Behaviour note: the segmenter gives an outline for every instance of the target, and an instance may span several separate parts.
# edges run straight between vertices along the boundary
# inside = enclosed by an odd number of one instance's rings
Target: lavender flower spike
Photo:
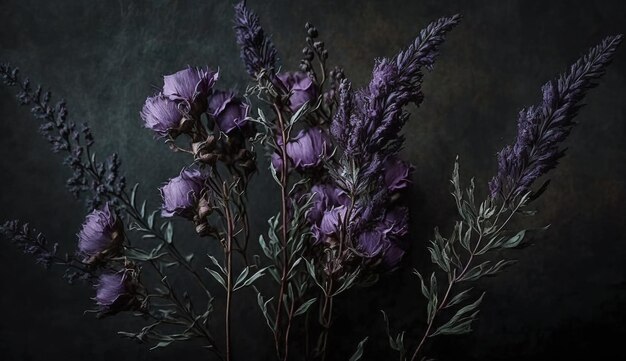
[[[78,235],[79,242],[78,243],[79,254],[85,257],[85,262],[90,263],[107,254],[114,254],[119,250],[123,237],[121,223],[107,202],[101,210],[96,209],[87,216],[82,228]]]
[[[528,192],[535,181],[557,165],[559,160],[564,154],[564,149],[560,149],[560,143],[565,140],[574,125],[573,119],[582,105],[581,102],[588,90],[594,86],[594,81],[603,75],[623,37],[619,35],[606,38],[570,67],[569,72],[543,86],[543,100],[540,104],[521,111],[518,120],[518,134],[515,144],[507,146],[498,153],[498,173],[489,183],[492,198],[501,197],[507,202]]]
[[[246,67],[248,74],[254,78],[263,70],[274,71],[276,64],[277,51],[270,39],[265,34],[261,26],[258,16],[247,8],[244,1],[235,5],[235,21],[236,40],[241,50],[241,57]]]

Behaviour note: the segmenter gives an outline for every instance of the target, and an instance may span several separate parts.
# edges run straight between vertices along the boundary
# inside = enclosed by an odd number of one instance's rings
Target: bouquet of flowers
[[[147,98],[139,114],[149,134],[186,158],[186,165],[160,188],[162,204],[155,208],[140,199],[139,184],[128,185],[116,153],[102,160],[93,153],[94,138],[88,125],[71,122],[65,102],[54,103],[50,93],[24,79],[9,64],[0,65],[0,74],[5,84],[18,88],[17,98],[41,122],[40,131],[56,152],[66,154],[64,162],[73,172],[66,185],[73,196],[84,198],[88,214],[77,236],[77,251],[63,253],[26,222],[9,220],[0,227],[0,233],[45,266],[64,265],[67,282],[83,281],[95,285],[95,313],[98,318],[127,313],[146,321],[143,328],[119,334],[157,348],[194,338],[217,360],[236,360],[231,340],[246,331],[231,322],[234,298],[256,303],[273,339],[276,359],[328,360],[338,358],[327,345],[335,317],[333,306],[348,289],[369,287],[383,277],[393,277],[408,250],[423,251],[407,236],[411,217],[402,195],[410,186],[415,167],[398,156],[406,139],[401,130],[410,117],[405,107],[423,102],[422,82],[425,69],[431,70],[446,36],[462,19],[457,15],[438,19],[422,30],[413,42],[393,57],[376,60],[369,84],[356,89],[343,68],[329,65],[329,54],[315,26],[306,23],[306,41],[298,71],[285,71],[278,64],[278,51],[262,28],[258,17],[242,2],[234,7],[234,33],[251,83],[242,94],[221,88],[217,67],[188,67],[163,78],[163,86]],[[527,228],[525,218],[536,214],[531,203],[547,189],[550,180],[542,180],[564,154],[562,144],[570,132],[585,95],[602,76],[623,36],[608,36],[569,67],[565,73],[543,85],[541,101],[519,112],[517,138],[497,154],[497,172],[484,191],[471,180],[467,186],[461,183],[458,158],[453,167],[451,187],[458,214],[446,236],[436,228],[427,248],[435,268],[426,272],[413,271],[425,300],[426,324],[407,331],[393,331],[384,312],[380,324],[387,329],[389,346],[401,360],[424,360],[426,343],[437,335],[456,335],[470,332],[485,293],[471,291],[471,282],[499,273],[514,262],[499,250],[521,247],[528,235],[542,228]],[[250,231],[248,186],[259,167],[270,167],[280,212],[268,220],[268,232],[257,236]],[[192,228],[200,241],[220,243],[221,254],[196,254],[185,249],[190,245],[176,237],[173,220]],[[365,352],[365,337],[349,360],[360,360]],[[215,317],[223,319],[223,328],[215,329]]]

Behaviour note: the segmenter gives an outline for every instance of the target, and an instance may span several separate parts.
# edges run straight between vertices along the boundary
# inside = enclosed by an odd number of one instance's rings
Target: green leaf
[[[297,310],[295,311],[294,316],[297,316],[306,313],[310,306],[316,302],[317,298],[318,297],[313,297],[305,302],[299,306]]]
[[[471,331],[471,324],[478,313],[477,309],[482,301],[484,294],[484,292],[476,301],[461,308],[455,314],[450,320],[436,330],[431,336],[435,336],[439,334],[463,334]]]
[[[226,283],[222,276],[218,272],[207,267],[205,269],[226,289]]]
[[[517,247],[521,243],[525,236],[526,232],[526,230],[522,230],[510,238],[501,245],[502,248],[513,248]]]
[[[167,222],[167,224],[165,232],[165,239],[167,243],[171,244],[173,241],[173,226],[171,222]]]
[[[357,349],[354,354],[350,357],[349,361],[356,361],[360,360],[362,356],[363,356],[365,343],[367,342],[368,338],[369,337],[366,337],[358,344]]]

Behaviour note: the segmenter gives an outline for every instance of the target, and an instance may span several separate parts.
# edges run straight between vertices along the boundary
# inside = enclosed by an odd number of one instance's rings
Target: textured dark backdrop
[[[518,109],[539,100],[539,86],[564,68],[605,35],[626,31],[624,2],[521,1],[459,2],[423,1],[249,1],[278,45],[285,69],[297,66],[306,20],[317,25],[331,53],[331,62],[341,64],[357,85],[366,84],[375,56],[391,56],[415,36],[420,28],[437,17],[459,12],[466,18],[450,36],[434,72],[425,81],[426,100],[405,128],[408,138],[404,155],[416,165],[415,186],[411,196],[413,253],[405,269],[373,288],[354,292],[339,305],[333,344],[333,359],[344,360],[359,339],[371,334],[367,360],[389,360],[378,308],[388,309],[396,326],[408,327],[423,319],[423,304],[408,266],[425,262],[424,246],[435,224],[449,229],[454,210],[446,182],[456,153],[461,155],[463,174],[474,176],[482,187],[495,169],[494,153],[514,136]],[[559,355],[564,359],[594,359],[602,351],[623,352],[623,340],[626,335],[626,247],[625,243],[626,107],[626,48],[621,48],[600,87],[592,91],[569,142],[568,155],[552,175],[554,181],[538,206],[541,212],[536,222],[554,224],[550,230],[535,238],[533,246],[514,253],[520,263],[502,275],[478,285],[489,290],[473,335],[439,340],[431,351],[443,359],[488,360],[543,360]],[[220,66],[222,86],[243,89],[247,81],[233,39],[229,1],[67,1],[1,0],[0,13],[0,59],[18,64],[24,72],[67,99],[73,119],[87,121],[93,126],[99,153],[120,152],[129,181],[142,181],[144,192],[155,206],[158,201],[156,186],[179,170],[184,161],[142,130],[137,111],[162,76],[188,64]],[[99,321],[81,312],[91,307],[92,290],[84,286],[67,286],[60,278],[60,271],[47,273],[9,245],[0,244],[0,360],[201,359],[203,353],[190,343],[151,352],[145,347],[117,337],[115,331],[138,326],[124,317]],[[82,204],[72,199],[63,187],[68,173],[38,134],[27,110],[17,106],[12,90],[0,86],[0,219],[26,218],[50,237],[71,249],[84,214]],[[254,304],[239,307],[236,347],[241,360],[266,359],[272,354],[271,340]],[[251,198],[255,231],[263,231],[266,218],[278,208],[264,205],[277,203],[265,189],[274,189],[265,171],[257,177]]]

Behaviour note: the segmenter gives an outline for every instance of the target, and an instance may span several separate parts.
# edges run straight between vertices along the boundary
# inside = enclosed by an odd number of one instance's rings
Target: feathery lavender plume
[[[600,78],[605,72],[605,67],[610,63],[617,47],[621,43],[623,35],[608,36],[598,45],[590,49],[588,53],[570,67],[569,72],[545,84],[542,89],[543,99],[541,103],[523,110],[519,113],[517,138],[515,144],[504,147],[498,154],[498,172],[489,183],[492,198],[501,197],[506,201],[527,193],[535,181],[557,165],[559,160],[564,154],[564,149],[559,149],[560,143],[564,141],[575,124],[573,120],[582,106],[581,102],[588,90],[595,86],[594,80]]]
[[[389,199],[388,195],[391,190],[384,186],[385,168],[389,158],[395,156],[402,146],[404,139],[399,133],[409,116],[403,108],[411,102],[419,105],[423,98],[421,87],[423,76],[422,67],[431,68],[445,36],[462,18],[458,15],[440,19],[428,25],[419,35],[411,45],[391,59],[381,59],[376,62],[370,84],[357,92],[352,92],[350,83],[344,79],[339,86],[338,105],[330,130],[343,152],[340,164],[344,169],[334,173],[336,183],[353,192],[357,198],[357,203],[363,203],[363,211],[355,222],[351,222],[352,233],[357,234],[357,230],[376,220],[384,211]]]
[[[19,70],[7,64],[0,64],[0,77],[6,85],[19,87],[17,97],[20,104],[30,106],[32,115],[42,122],[39,128],[40,132],[52,146],[52,151],[57,153],[62,151],[68,153],[63,162],[72,169],[73,173],[66,183],[69,190],[77,198],[84,193],[90,193],[86,200],[88,209],[92,210],[98,207],[108,200],[114,203],[118,201],[113,196],[121,195],[124,191],[126,183],[125,177],[119,173],[120,161],[117,154],[113,154],[103,161],[97,162],[91,151],[94,140],[90,128],[85,124],[78,126],[68,118],[68,111],[64,99],[55,104],[51,103],[51,93],[43,90],[40,85],[33,89],[28,78],[21,80],[18,74]]]
[[[422,67],[432,68],[440,46],[443,42],[446,33],[460,22],[460,14],[447,18],[442,18],[430,24],[423,30],[411,45],[391,59],[384,58],[377,61],[372,74],[372,79],[369,85],[355,93],[356,103],[350,95],[350,85],[345,83],[340,86],[340,98],[339,107],[334,120],[334,133],[343,135],[337,139],[345,142],[344,147],[347,155],[382,153],[393,154],[399,150],[404,139],[398,135],[409,116],[402,109],[411,102],[419,105],[423,98],[421,87],[423,76]],[[351,111],[345,108],[354,104]]]
[[[235,11],[234,24],[235,22],[236,41],[240,48],[240,56],[244,63],[248,74],[255,79],[261,74],[265,73],[273,85],[284,93],[284,88],[282,84],[275,74],[277,58],[277,51],[274,45],[261,26],[259,18],[256,14],[248,9],[245,4],[244,0],[234,6]]]
[[[28,254],[34,256],[37,263],[42,265],[48,270],[57,257],[58,243],[55,243],[50,247],[46,238],[43,234],[30,227],[28,223],[22,223],[16,220],[12,220],[0,225],[0,236],[10,241],[20,248],[24,254]]]

